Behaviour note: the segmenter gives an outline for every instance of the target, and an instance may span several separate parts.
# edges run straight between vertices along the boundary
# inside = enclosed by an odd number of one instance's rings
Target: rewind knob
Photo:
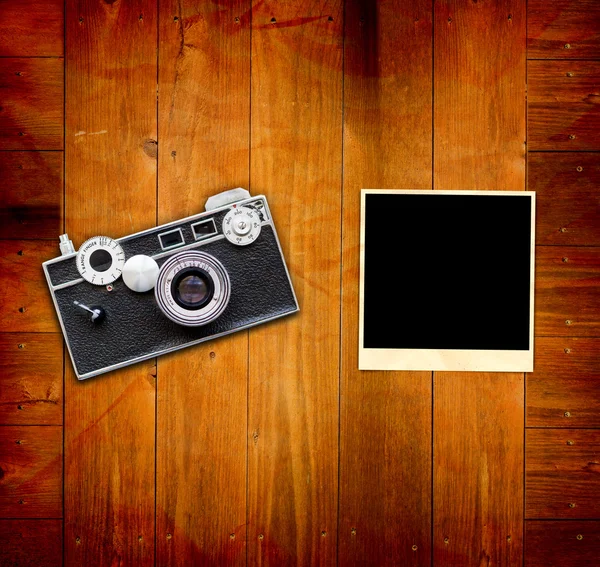
[[[145,292],[154,288],[158,277],[159,267],[154,259],[146,255],[135,255],[126,261],[123,268],[122,278],[127,287],[133,291],[138,292]]]

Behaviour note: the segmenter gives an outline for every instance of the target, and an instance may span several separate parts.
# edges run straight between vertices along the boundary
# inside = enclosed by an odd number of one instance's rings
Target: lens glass
[[[197,305],[204,302],[209,292],[209,288],[206,281],[198,274],[193,274],[185,277],[178,283],[178,294],[181,300],[187,304],[192,305]]]
[[[100,249],[101,250],[96,250],[91,254],[89,262],[92,269],[98,272],[102,272],[106,271],[111,267],[112,263],[112,256],[108,251]]]

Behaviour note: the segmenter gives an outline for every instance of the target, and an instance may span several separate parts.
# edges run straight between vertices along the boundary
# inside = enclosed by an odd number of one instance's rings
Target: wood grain
[[[0,430],[0,517],[21,518],[58,518],[62,516],[62,462],[63,434],[62,427],[50,426],[2,426]]]
[[[523,464],[524,376],[519,374],[477,373],[436,373],[434,377],[434,449],[433,510],[434,564],[465,567],[486,564],[513,566],[521,561],[523,550]],[[503,0],[494,3],[445,1],[435,4],[434,36],[434,189],[525,190],[525,3]]]
[[[528,155],[528,189],[536,192],[536,243],[540,245],[600,245],[600,194],[597,189],[600,182],[600,154],[587,153],[533,152]]]
[[[0,152],[0,183],[4,190],[0,194],[0,239],[50,239],[56,241],[63,228],[63,155],[59,152]]]
[[[0,56],[35,56],[39,57],[62,56],[64,43],[64,0],[19,0],[19,2],[5,1],[0,2],[0,19],[2,31],[0,38]]]
[[[1,58],[0,63],[0,88],[2,92],[2,100],[0,106],[0,150],[63,150],[63,118],[64,64],[62,59],[49,58],[45,59],[33,58]]]
[[[63,407],[63,342],[60,334],[14,333],[1,333],[0,338],[0,425],[62,425]]]
[[[600,490],[600,430],[527,429],[526,434],[526,518],[562,518],[595,519],[600,516],[600,501],[598,497]]]
[[[527,374],[527,427],[600,427],[600,370],[598,366],[600,346],[600,339],[539,337],[535,342],[535,368],[533,373]]]
[[[361,188],[376,187],[430,189],[432,160],[431,133],[432,106],[431,102],[432,10],[430,2],[414,2],[410,9],[391,2],[372,3],[353,1],[346,3],[344,113],[342,358],[340,420],[340,480],[339,565],[431,565],[431,372],[358,372],[359,237]]]
[[[527,58],[558,59],[596,59],[600,57],[600,6],[596,0],[554,0],[550,2],[543,0],[529,0],[527,6],[528,23],[527,36]]]
[[[528,150],[600,150],[600,62],[578,61],[530,61],[528,65]]]
[[[600,522],[594,521],[533,521],[526,521],[526,540],[525,567],[573,567],[592,566],[597,564],[597,560],[600,555]]]
[[[266,194],[300,306],[300,314],[251,330],[249,343],[248,464],[248,564],[333,564],[336,556],[339,398],[341,158],[342,80],[342,1],[336,0],[255,3],[252,15],[252,51],[251,172],[252,192]]]
[[[488,564],[512,566],[521,561],[523,550],[523,457],[524,395],[522,374],[435,372],[434,388],[434,564],[462,566]]]
[[[208,343],[159,359],[158,364],[157,480],[157,564],[162,565],[240,565],[246,562],[247,385],[248,335],[243,332],[218,341]],[[166,222],[203,211],[206,198],[224,189],[249,186],[250,36],[250,3],[246,0],[228,3],[226,7],[194,2],[163,2],[160,7],[159,132],[159,220]]]
[[[62,520],[14,519],[0,519],[0,564],[5,566],[34,567],[56,567],[62,565]]]
[[[156,156],[157,152],[156,93],[157,3],[149,0],[137,0],[125,3],[68,0],[66,7],[67,36],[66,205],[66,229],[77,246],[85,239],[99,233],[117,237],[154,226],[156,220]],[[65,403],[65,564],[90,566],[111,564],[153,565],[155,541],[155,364],[151,361],[84,382],[77,382],[70,363],[66,364]]]
[[[0,331],[23,332],[59,332],[59,325],[41,266],[42,262],[60,255],[57,243],[49,241],[17,240],[1,240],[0,245],[0,270],[4,284],[0,288]]]
[[[501,0],[492,3],[462,2],[455,0],[444,0],[435,3],[434,108],[434,176],[436,189],[523,190],[525,174],[525,4],[521,1]]]
[[[597,290],[600,283],[600,249],[593,247],[551,247],[541,246],[536,248],[535,330],[536,336],[600,336],[600,298]]]

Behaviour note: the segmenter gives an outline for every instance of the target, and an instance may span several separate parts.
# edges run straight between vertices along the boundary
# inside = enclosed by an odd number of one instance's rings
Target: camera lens
[[[212,280],[207,273],[198,268],[183,269],[172,282],[172,293],[175,300],[180,306],[189,309],[199,309],[206,305],[212,297],[214,290],[214,286]]]
[[[189,250],[175,254],[167,259],[160,269],[155,288],[155,296],[157,304],[165,316],[180,325],[195,327],[205,325],[221,316],[227,307],[231,294],[231,284],[226,269],[217,258],[204,252],[196,250]]]
[[[111,254],[107,251],[103,249],[98,249],[93,252],[90,257],[89,261],[91,268],[98,272],[102,272],[107,271],[111,267],[112,263],[112,258]]]

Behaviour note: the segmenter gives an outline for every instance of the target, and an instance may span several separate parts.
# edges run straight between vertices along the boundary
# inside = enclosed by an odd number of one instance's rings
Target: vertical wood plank
[[[153,226],[156,220],[156,58],[157,40],[156,1],[138,0],[126,3],[67,0],[66,153],[66,228],[77,247],[86,238],[98,234],[118,237]],[[90,566],[111,564],[150,565],[154,564],[155,500],[155,366],[149,362],[79,383],[67,361],[65,413],[65,564]]]
[[[366,2],[346,1],[344,77],[343,260],[342,372],[341,381],[339,564],[344,565],[431,565],[431,372],[358,372],[358,317],[360,188],[431,188],[432,146],[431,142],[432,96],[432,2],[419,0],[406,5],[399,2]]]
[[[26,520],[0,519],[0,564],[7,566],[32,567],[57,567],[62,565],[62,520]]]
[[[255,3],[252,16],[252,89],[251,178],[253,192],[267,195],[300,306],[300,314],[251,330],[249,346],[249,474],[248,563],[254,565],[306,564],[334,564],[337,544],[338,420],[340,265],[340,221],[342,86],[342,4],[341,0],[290,1]]]
[[[247,379],[248,335],[244,332],[161,358],[158,362],[157,455],[157,565],[240,565],[246,562],[246,535]],[[172,0],[160,3],[159,26],[160,41],[159,64],[159,221],[166,222],[201,212],[207,197],[222,190],[249,185],[250,40],[250,1],[240,0],[222,5]]]
[[[434,375],[434,564],[465,567],[486,564],[513,566],[523,561],[523,464],[524,380],[522,374],[467,373],[440,373]],[[434,101],[434,189],[525,190],[525,2],[521,0],[503,0],[492,3],[469,3],[447,0],[435,4]]]
[[[63,55],[64,33],[64,0],[22,0],[15,2],[5,0],[0,3],[0,19],[2,31],[0,38],[0,56],[58,57]]]

